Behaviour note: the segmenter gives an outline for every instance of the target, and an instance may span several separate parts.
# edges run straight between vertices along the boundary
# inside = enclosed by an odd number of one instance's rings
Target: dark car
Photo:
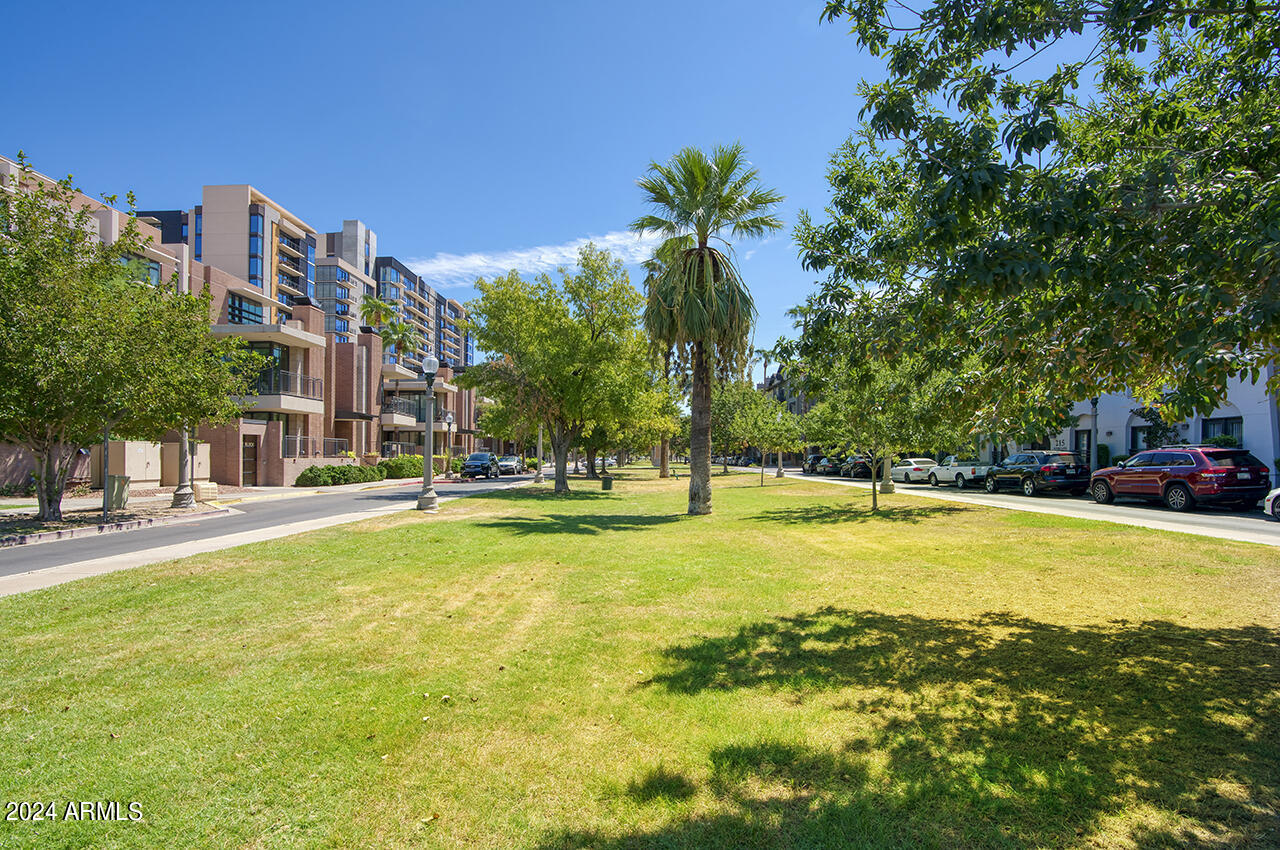
[[[1129,497],[1162,502],[1173,511],[1192,510],[1198,503],[1223,505],[1239,510],[1251,510],[1270,490],[1269,469],[1247,450],[1221,448],[1210,446],[1176,445],[1140,452],[1117,466],[1100,469],[1091,478],[1090,491],[1097,503],[1108,504],[1118,497]]]
[[[838,458],[830,456],[821,458],[814,466],[814,472],[817,474],[838,474],[841,462]]]
[[[824,459],[824,456],[819,454],[812,454],[805,457],[801,465],[801,470],[803,474],[814,474],[816,465]]]
[[[985,480],[986,492],[994,493],[1004,488],[1018,488],[1024,495],[1033,496],[1039,492],[1056,491],[1067,491],[1075,495],[1084,495],[1089,485],[1089,468],[1076,453],[1055,451],[1027,451],[1014,454],[1000,463],[990,467]]]
[[[871,462],[868,458],[854,455],[844,460],[840,468],[840,474],[843,477],[856,478],[872,478],[872,469]]]
[[[497,456],[488,452],[474,452],[463,463],[462,473],[463,477],[476,477],[495,478],[500,476],[500,471]]]

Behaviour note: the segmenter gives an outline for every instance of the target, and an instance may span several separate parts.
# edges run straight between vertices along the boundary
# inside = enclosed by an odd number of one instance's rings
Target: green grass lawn
[[[874,517],[867,493],[808,481],[717,475],[713,517],[685,518],[686,484],[624,469],[608,495],[581,481],[570,498],[528,488],[448,503],[436,517],[409,513],[1,598],[0,800],[141,802],[140,823],[0,822],[0,847],[60,847],[1067,847],[1280,846],[1280,554],[1273,548],[896,496]]]

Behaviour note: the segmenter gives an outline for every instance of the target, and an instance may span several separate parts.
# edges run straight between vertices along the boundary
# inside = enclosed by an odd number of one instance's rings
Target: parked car
[[[1270,491],[1267,495],[1264,501],[1264,510],[1267,514],[1275,519],[1280,520],[1280,487]]]
[[[495,478],[501,476],[497,456],[489,452],[473,452],[463,463],[462,473],[463,477],[476,477]]]
[[[814,472],[817,474],[823,474],[827,475],[839,473],[840,466],[840,462],[837,458],[830,456],[824,457],[814,465]]]
[[[964,489],[971,483],[976,483],[984,481],[990,466],[981,464],[976,457],[951,455],[946,457],[942,463],[935,466],[928,472],[928,482],[935,487],[944,484],[954,484],[959,489]]]
[[[936,461],[926,458],[904,458],[896,463],[890,470],[890,476],[893,481],[905,483],[922,483],[927,480],[930,471],[938,465]]]
[[[810,454],[803,459],[801,466],[802,474],[814,474],[816,465],[824,459],[824,456],[819,454]]]
[[[1075,495],[1083,495],[1089,487],[1089,468],[1076,453],[1055,451],[1028,451],[1014,454],[1000,463],[990,466],[984,481],[987,492],[994,493],[1006,487],[1019,488],[1024,495],[1032,496],[1042,491],[1067,491]]]
[[[519,457],[512,455],[503,456],[498,459],[499,474],[518,474],[523,472],[523,462]]]
[[[856,478],[870,478],[872,473],[872,464],[870,459],[864,456],[856,455],[852,455],[844,460],[840,468],[840,475],[843,477]]]
[[[1097,471],[1091,478],[1090,490],[1096,502],[1108,504],[1118,497],[1130,497],[1162,502],[1174,511],[1189,511],[1199,504],[1222,504],[1237,510],[1252,510],[1259,500],[1269,496],[1270,482],[1268,468],[1247,450],[1221,448],[1205,445],[1173,445],[1138,453],[1118,465]]]

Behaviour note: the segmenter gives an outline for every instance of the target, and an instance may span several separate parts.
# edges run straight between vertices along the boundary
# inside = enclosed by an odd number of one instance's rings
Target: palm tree
[[[652,211],[634,221],[630,228],[642,235],[653,231],[668,238],[655,255],[662,268],[645,282],[648,296],[643,322],[652,340],[691,364],[691,407],[689,515],[710,514],[710,397],[714,373],[726,375],[740,370],[745,359],[755,310],[750,294],[730,256],[710,244],[713,239],[732,249],[721,233],[737,238],[758,238],[783,226],[771,210],[784,199],[779,192],[758,186],[758,171],[749,164],[741,144],[716,147],[708,154],[692,146],[681,150],[665,164],[652,162],[645,176],[637,181]]]
[[[385,324],[399,314],[396,305],[381,299],[375,295],[367,293],[362,297],[360,311],[362,322],[366,325],[376,329]]]

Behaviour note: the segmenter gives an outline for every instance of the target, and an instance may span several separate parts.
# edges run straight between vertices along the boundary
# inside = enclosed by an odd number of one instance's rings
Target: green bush
[[[453,473],[460,474],[463,468],[464,459],[460,457],[454,457],[451,466],[451,470]]]
[[[532,470],[536,470],[540,465],[538,459],[535,457],[529,457],[524,459],[524,461],[526,468]]]
[[[302,471],[296,480],[294,486],[308,487],[337,485],[380,481],[387,477],[386,472],[379,466],[343,465],[312,466]]]
[[[1226,434],[1222,434],[1205,440],[1205,444],[1223,448],[1240,448],[1240,441],[1234,436]]]
[[[1104,468],[1112,465],[1111,451],[1109,445],[1105,443],[1099,443],[1097,450],[1097,458],[1099,468]]]
[[[424,458],[419,455],[402,455],[397,457],[381,460],[377,466],[384,471],[385,478],[396,479],[422,477],[424,470]]]

